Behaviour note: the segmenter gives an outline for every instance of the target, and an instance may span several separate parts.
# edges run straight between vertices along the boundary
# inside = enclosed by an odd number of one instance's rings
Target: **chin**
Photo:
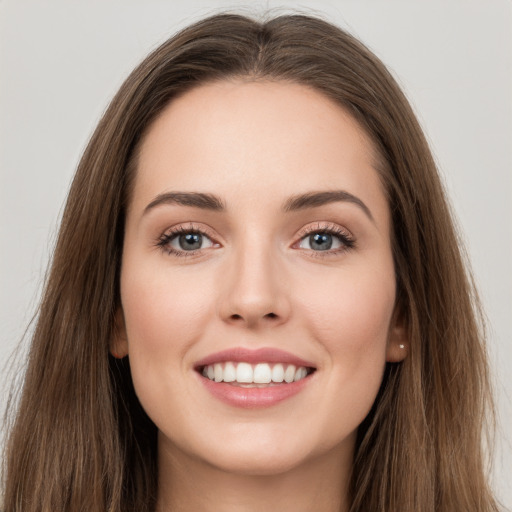
[[[194,457],[207,465],[225,473],[247,476],[272,476],[300,470],[301,466],[309,465],[312,461],[333,455],[338,458],[339,445],[335,442],[329,443],[316,438],[309,429],[305,429],[302,433],[292,429],[285,429],[281,430],[275,427],[262,433],[262,429],[248,429],[243,433],[244,428],[236,435],[231,431],[219,436],[214,435],[204,438],[189,446],[189,454],[193,453]]]
[[[279,447],[274,447],[273,450],[264,453],[256,450],[248,450],[242,454],[238,453],[207,461],[211,465],[224,472],[244,476],[274,476],[290,472],[300,467],[302,464],[307,463],[308,459],[301,454],[282,453]]]

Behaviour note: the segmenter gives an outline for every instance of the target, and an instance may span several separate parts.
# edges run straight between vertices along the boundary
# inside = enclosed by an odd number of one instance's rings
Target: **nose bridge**
[[[289,314],[289,304],[280,269],[280,259],[276,253],[276,249],[268,237],[258,236],[247,234],[234,246],[227,265],[226,274],[223,278],[224,286],[224,292],[221,307],[221,315],[225,321],[242,323],[248,326],[255,326],[261,323],[280,323],[287,319]]]

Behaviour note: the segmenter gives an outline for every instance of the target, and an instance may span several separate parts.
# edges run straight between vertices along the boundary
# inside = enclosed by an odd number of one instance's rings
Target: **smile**
[[[282,350],[270,348],[263,348],[255,350],[239,347],[212,354],[197,362],[194,367],[202,385],[215,398],[231,406],[239,408],[257,408],[273,406],[299,393],[315,380],[316,366],[312,363]]]
[[[270,363],[265,363],[251,364],[247,362],[237,362],[229,361],[222,363],[217,363],[204,366],[201,371],[202,375],[212,381],[230,383],[244,387],[258,387],[271,386],[277,384],[296,382],[303,379],[314,370],[303,366],[297,366],[293,364],[281,363],[274,364]]]

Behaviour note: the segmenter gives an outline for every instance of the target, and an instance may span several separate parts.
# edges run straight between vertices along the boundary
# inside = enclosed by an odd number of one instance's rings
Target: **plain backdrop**
[[[36,307],[70,180],[86,143],[107,104],[131,69],[152,49],[182,27],[206,15],[228,9],[256,15],[270,10],[276,14],[296,9],[320,15],[344,27],[363,40],[388,65],[408,95],[429,138],[461,226],[490,325],[490,355],[500,415],[493,485],[505,505],[512,509],[512,377],[512,48],[512,2],[508,0],[410,0],[254,1],[241,4],[222,1],[90,0],[0,0],[0,364],[2,380],[0,403],[3,409],[15,370],[7,359],[20,341]],[[18,351],[18,360],[23,360],[26,343]]]

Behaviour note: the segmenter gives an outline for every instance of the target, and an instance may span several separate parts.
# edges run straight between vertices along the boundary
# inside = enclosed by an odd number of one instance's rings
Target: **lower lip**
[[[223,402],[235,407],[244,408],[258,408],[269,407],[279,403],[299,393],[310,381],[312,376],[310,375],[298,381],[290,383],[285,383],[262,388],[254,387],[242,387],[222,382],[216,382],[199,375],[199,377],[206,388],[211,394]]]

